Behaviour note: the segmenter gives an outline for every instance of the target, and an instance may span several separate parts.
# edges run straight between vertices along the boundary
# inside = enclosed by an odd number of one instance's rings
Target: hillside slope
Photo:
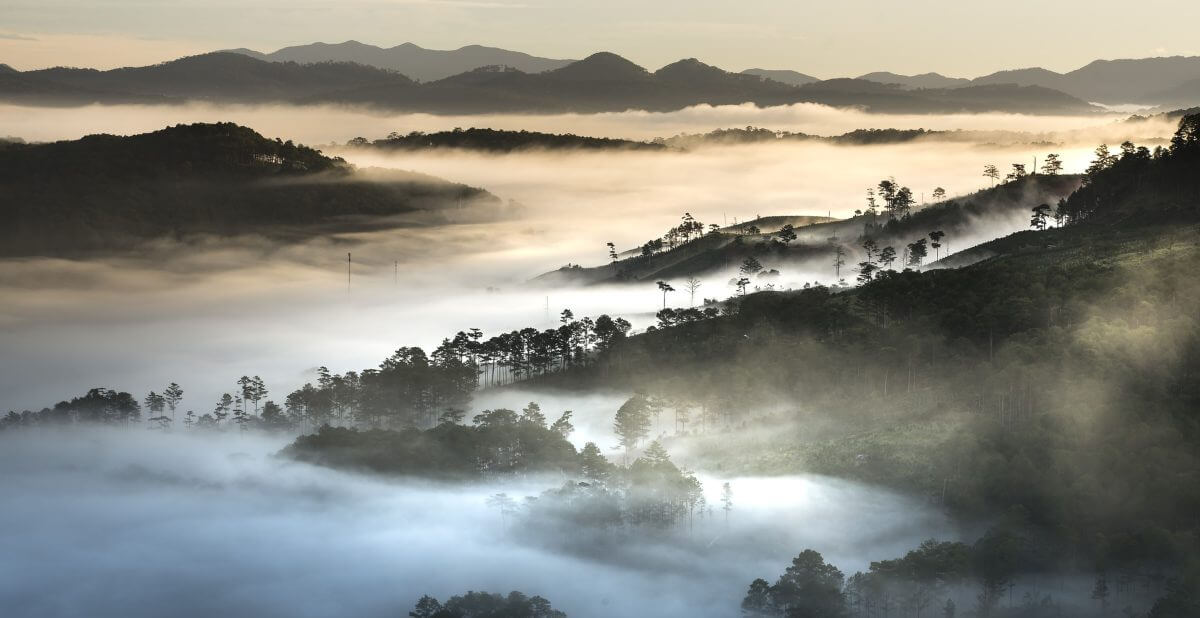
[[[731,273],[747,258],[755,258],[768,270],[773,269],[789,274],[818,272],[832,275],[833,246],[841,246],[846,264],[841,270],[849,280],[855,264],[865,258],[861,240],[870,236],[881,249],[890,245],[901,255],[905,245],[939,230],[945,233],[941,241],[945,252],[957,251],[1027,227],[1031,207],[1044,203],[1055,204],[1079,188],[1081,177],[1073,175],[1051,176],[1037,175],[1001,184],[996,187],[919,208],[907,217],[890,218],[883,214],[861,214],[845,219],[811,216],[768,216],[728,226],[671,248],[669,244],[647,256],[644,251],[625,251],[617,262],[589,268],[572,265],[537,276],[532,283],[552,285],[582,285],[626,281],[652,281]],[[786,225],[793,225],[796,238],[785,244],[777,234]],[[959,259],[958,265],[983,258],[980,252],[972,252]],[[931,249],[928,261],[933,262],[943,254]]]
[[[1175,590],[1196,599],[1200,525],[1194,516],[1200,502],[1200,325],[1194,308],[1200,304],[1200,209],[1200,115],[1185,118],[1170,149],[1147,156],[1135,149],[1093,166],[1082,186],[1063,201],[1068,215],[1062,228],[1017,233],[984,245],[991,257],[957,269],[885,271],[859,287],[748,294],[725,303],[721,317],[662,312],[658,329],[620,341],[591,364],[541,379],[545,384],[567,389],[602,384],[657,398],[663,410],[692,418],[690,426],[667,441],[674,452],[688,453],[687,465],[731,475],[821,473],[902,489],[989,528],[979,546],[1000,544],[1004,558],[991,565],[1000,581],[1051,574],[1092,575],[1098,566],[1146,584],[1180,577],[1189,587]]]

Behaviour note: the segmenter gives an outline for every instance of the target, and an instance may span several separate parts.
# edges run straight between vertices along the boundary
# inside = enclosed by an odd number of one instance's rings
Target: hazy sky
[[[504,47],[550,57],[577,58],[599,50],[614,51],[652,69],[683,57],[695,57],[734,71],[752,67],[789,68],[829,78],[883,69],[906,73],[933,71],[970,77],[1004,68],[1036,66],[1068,71],[1094,59],[1200,54],[1193,27],[1200,17],[1200,4],[1191,0],[1145,0],[1134,5],[1114,0],[1015,1],[986,4],[956,0],[840,0],[835,2],[688,0],[145,0],[0,0],[0,61],[21,69],[58,65],[107,67],[158,62],[189,53],[241,46],[264,50],[316,41],[339,42],[350,38],[386,47],[408,41],[430,48],[449,49],[473,43]]]

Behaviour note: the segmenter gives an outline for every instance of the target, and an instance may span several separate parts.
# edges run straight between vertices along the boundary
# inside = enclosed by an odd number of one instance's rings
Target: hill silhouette
[[[108,70],[57,68],[0,75],[0,100],[57,105],[77,105],[90,103],[171,102],[194,100],[236,103],[329,103],[361,105],[399,111],[435,113],[592,113],[630,110],[671,111],[694,105],[752,104],[766,106],[808,102],[839,106],[860,106],[876,112],[931,113],[1002,111],[1025,113],[1086,113],[1096,110],[1083,101],[1049,89],[1001,85],[978,88],[907,90],[864,80],[828,80],[799,87],[749,74],[731,73],[693,59],[680,60],[652,73],[613,53],[601,52],[553,70],[532,74],[504,65],[490,65],[427,83],[417,83],[402,74],[361,64],[338,62],[307,64],[263,61],[241,53],[215,52],[151,66]]]
[[[92,91],[118,93],[130,96],[212,100],[226,102],[259,102],[291,100],[327,91],[383,83],[399,87],[413,85],[411,79],[397,73],[351,63],[327,63],[305,64],[263,62],[241,54],[218,52],[182,58],[152,66],[115,69],[104,71],[60,67],[19,73],[24,77],[46,83]]]
[[[69,255],[129,249],[151,239],[185,240],[192,236],[253,234],[291,241],[336,230],[387,227],[386,217],[419,211],[436,211],[496,201],[488,192],[418,174],[396,173],[366,178],[339,159],[330,158],[313,149],[286,141],[268,139],[248,128],[228,123],[181,125],[135,136],[91,135],[78,140],[43,144],[0,144],[0,191],[7,197],[0,205],[0,255]]]
[[[1156,96],[1191,80],[1200,79],[1200,57],[1175,56],[1139,59],[1096,60],[1081,68],[1065,73],[1059,73],[1040,68],[1003,71],[976,78],[971,82],[977,84],[997,84],[1006,83],[1037,86],[1059,90],[1085,100],[1113,104],[1127,103],[1178,104],[1193,105],[1200,102],[1194,99],[1183,101],[1158,101]]]
[[[916,75],[901,75],[889,72],[874,72],[859,76],[857,79],[887,84],[899,84],[906,88],[914,89],[925,88],[951,88],[967,86],[971,84],[971,80],[960,78],[952,78],[933,72]]]
[[[419,81],[433,81],[487,66],[508,66],[531,74],[560,68],[574,61],[543,58],[520,52],[478,45],[469,45],[453,50],[436,50],[424,48],[410,42],[388,48],[384,48],[350,40],[340,43],[332,44],[320,42],[304,45],[286,47],[269,53],[263,53],[247,49],[225,50],[246,55],[261,60],[276,62],[315,63],[328,62],[350,62],[397,72]]]

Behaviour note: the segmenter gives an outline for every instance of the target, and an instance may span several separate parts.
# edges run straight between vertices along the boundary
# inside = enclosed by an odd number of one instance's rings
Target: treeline
[[[761,578],[751,582],[741,605],[744,616],[771,617],[808,616],[826,618],[851,618],[940,616],[946,618],[959,616],[1041,618],[1059,618],[1063,616],[1103,616],[1113,614],[1159,618],[1185,618],[1200,608],[1200,596],[1178,583],[1167,585],[1164,579],[1113,577],[1103,571],[1066,577],[1075,580],[1087,578],[1086,589],[1064,588],[1062,580],[1047,579],[1014,599],[1012,588],[1017,579],[1029,574],[1017,569],[1045,551],[1031,544],[1031,540],[1005,532],[990,532],[972,545],[930,539],[900,558],[871,562],[869,570],[847,577],[835,565],[826,563],[821,554],[811,549],[803,550],[773,583]]]
[[[1200,113],[1182,117],[1178,130],[1167,147],[1157,146],[1153,151],[1127,142],[1121,144],[1119,153],[1112,153],[1105,144],[1096,149],[1096,157],[1087,170],[1083,187],[1057,205],[1055,218],[1069,225],[1091,220],[1116,225],[1127,225],[1148,222],[1194,221],[1200,210],[1200,129]]]
[[[843,145],[870,145],[904,143],[924,138],[950,136],[958,132],[934,131],[922,129],[905,129],[885,128],[857,129],[843,134],[832,136],[822,136],[796,132],[775,130],[759,127],[747,126],[743,128],[718,129],[702,134],[680,134],[667,138],[655,138],[652,143],[676,149],[686,149],[712,145],[806,142],[819,142]]]
[[[512,591],[507,596],[494,593],[469,591],[463,595],[452,596],[443,603],[430,596],[422,596],[408,615],[412,618],[566,618],[566,614],[553,608],[548,600],[537,595],[530,597],[518,591]]]
[[[290,458],[326,466],[385,474],[452,480],[464,480],[539,473],[552,473],[576,479],[520,502],[506,494],[495,494],[488,500],[505,521],[514,516],[542,535],[549,527],[602,530],[625,527],[665,529],[704,512],[706,504],[701,484],[692,473],[677,468],[660,442],[652,442],[627,467],[611,463],[596,444],[588,441],[579,452],[567,439],[573,429],[571,411],[566,411],[550,424],[538,404],[532,402],[520,412],[507,409],[486,410],[473,417],[469,426],[461,423],[463,412],[445,413],[437,426],[424,430],[362,430],[324,425],[313,434],[300,436],[281,453]],[[622,437],[628,451],[636,445]]]
[[[467,129],[457,128],[451,131],[430,132],[414,131],[405,134],[394,132],[382,139],[370,140],[360,136],[349,140],[346,145],[355,148],[371,147],[388,150],[418,150],[452,148],[497,153],[505,153],[526,150],[582,150],[589,151],[612,150],[655,151],[666,150],[661,144],[611,138],[600,138],[570,134],[555,134],[522,130],[518,131],[471,127]]]
[[[706,133],[690,134],[681,133],[670,137],[658,137],[648,141],[582,136],[570,133],[551,133],[522,130],[518,131],[475,127],[434,132],[412,131],[407,133],[393,132],[383,138],[371,139],[359,136],[347,141],[345,145],[352,148],[374,148],[390,150],[458,149],[497,153],[507,153],[528,150],[570,150],[593,151],[607,150],[644,151],[677,151],[717,145],[813,142],[856,146],[905,143],[930,138],[967,140],[977,135],[972,132],[917,129],[877,128],[858,129],[837,135],[825,136],[747,126],[717,129]],[[1023,136],[1015,133],[1014,138]]]
[[[433,478],[467,479],[481,476],[541,472],[578,474],[586,462],[566,438],[574,430],[570,422],[572,412],[566,411],[552,424],[548,425],[538,405],[531,402],[521,413],[506,409],[485,410],[473,418],[469,426],[459,423],[465,415],[462,411],[447,411],[436,426],[425,430],[411,428],[398,431],[375,429],[363,430],[323,425],[315,433],[299,437],[282,452],[291,458],[332,467],[356,469],[380,473]]]
[[[268,397],[268,388],[259,376],[241,376],[234,392],[222,394],[211,411],[177,411],[184,390],[172,382],[161,394],[151,391],[141,403],[130,394],[103,388],[92,389],[87,395],[36,411],[10,412],[0,419],[0,429],[63,422],[133,422],[145,419],[152,428],[169,428],[179,420],[186,428],[219,429],[234,425],[241,429],[296,430],[309,431],[326,424],[375,428],[432,427],[444,416],[463,409],[477,388],[503,385],[597,362],[628,334],[632,325],[626,320],[605,315],[576,319],[569,309],[561,313],[559,327],[544,329],[524,328],[484,339],[481,329],[463,330],[444,340],[430,355],[418,347],[402,347],[374,368],[335,374],[320,366],[317,379],[285,395],[282,406]]]
[[[630,331],[631,325],[626,320],[605,315],[577,319],[568,308],[561,313],[559,327],[545,329],[525,328],[485,338],[479,329],[461,331],[446,339],[429,355],[417,347],[402,348],[376,368],[333,375],[321,367],[317,384],[309,383],[289,394],[285,400],[287,417],[301,427],[314,428],[326,423],[372,427],[433,426],[441,414],[463,406],[477,388],[505,385],[597,362]]]

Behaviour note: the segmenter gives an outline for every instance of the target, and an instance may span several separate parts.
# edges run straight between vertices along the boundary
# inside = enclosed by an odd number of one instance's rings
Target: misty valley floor
[[[84,606],[97,615],[252,616],[401,616],[421,594],[446,597],[467,590],[519,590],[548,597],[571,616],[736,616],[746,581],[780,571],[799,547],[817,547],[844,569],[863,569],[873,557],[899,555],[928,537],[957,538],[957,527],[928,506],[885,490],[817,476],[731,479],[739,500],[726,525],[721,513],[700,520],[693,530],[619,542],[592,556],[564,551],[564,539],[542,538],[511,528],[485,501],[495,491],[531,496],[559,480],[535,478],[484,485],[448,485],[380,479],[294,463],[273,456],[288,440],[248,434],[215,441],[200,436],[151,432],[142,429],[80,428],[0,434],[0,492],[6,497],[0,527],[23,532],[1,537],[0,594],[12,616],[61,616]],[[717,482],[705,482],[715,504]]]

